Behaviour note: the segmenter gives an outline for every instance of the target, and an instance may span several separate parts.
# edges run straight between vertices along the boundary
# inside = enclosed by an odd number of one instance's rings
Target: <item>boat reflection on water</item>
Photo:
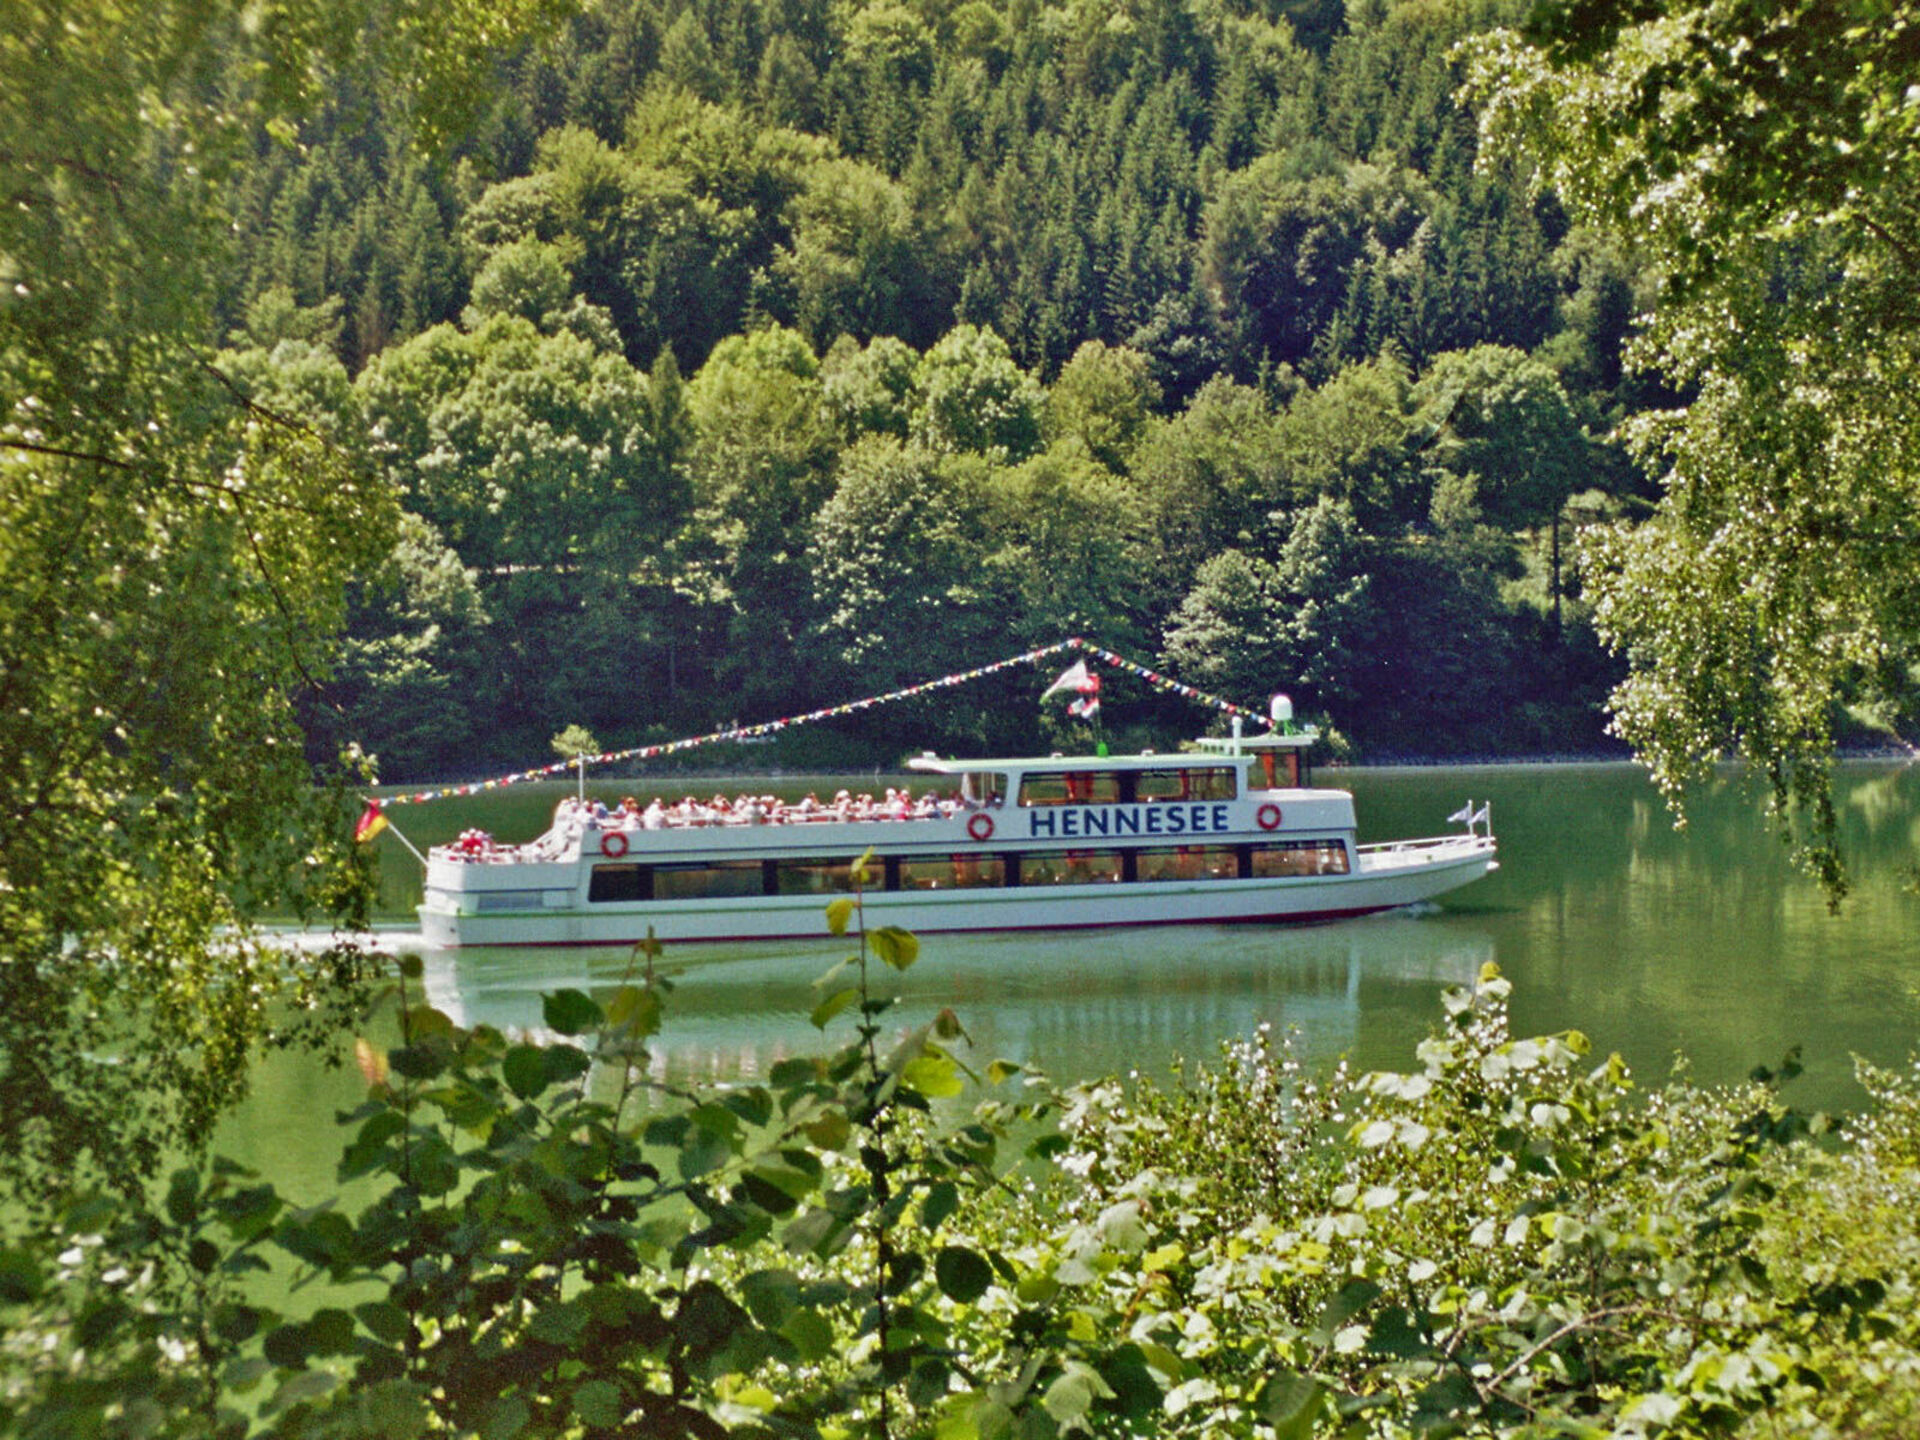
[[[1298,1032],[1301,1057],[1318,1063],[1349,1054],[1362,1068],[1409,1068],[1415,1043],[1441,1018],[1438,996],[1445,987],[1469,984],[1494,954],[1493,941],[1469,916],[1405,912],[1314,927],[1211,926],[928,937],[915,967],[900,975],[872,961],[873,988],[900,1001],[885,1020],[890,1033],[926,1023],[945,1006],[956,1011],[972,1040],[969,1063],[1009,1059],[1068,1083],[1133,1072],[1163,1077],[1177,1056],[1211,1061],[1222,1043],[1246,1039],[1263,1024]],[[651,1043],[653,1078],[672,1083],[760,1079],[783,1057],[824,1053],[852,1036],[852,1021],[843,1013],[823,1037],[808,1018],[821,997],[811,983],[851,947],[824,940],[674,947],[664,952],[658,969],[673,982],[662,1031]],[[626,947],[540,951],[523,948],[427,952],[427,999],[460,1023],[538,1032],[542,993],[574,987],[604,1000],[623,980],[634,954]]]

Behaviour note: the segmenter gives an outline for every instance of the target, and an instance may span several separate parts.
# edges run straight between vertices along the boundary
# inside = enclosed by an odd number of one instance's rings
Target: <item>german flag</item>
[[[389,825],[383,811],[380,802],[376,800],[370,800],[365,811],[355,826],[354,841],[361,843],[371,841]]]

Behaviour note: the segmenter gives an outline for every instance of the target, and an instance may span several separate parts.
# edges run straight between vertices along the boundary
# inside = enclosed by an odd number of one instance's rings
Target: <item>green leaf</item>
[[[928,1098],[948,1098],[963,1093],[964,1087],[956,1065],[949,1056],[936,1054],[924,1054],[908,1062],[901,1073],[902,1085]]]
[[[824,1151],[837,1151],[844,1147],[852,1134],[851,1124],[845,1112],[836,1109],[825,1113],[801,1127],[802,1131],[815,1146]]]
[[[1355,1279],[1349,1281],[1324,1307],[1311,1333],[1312,1340],[1323,1346],[1331,1343],[1336,1332],[1346,1325],[1383,1293],[1379,1284],[1363,1279]]]
[[[356,1307],[354,1312],[366,1329],[379,1340],[391,1345],[398,1345],[406,1339],[409,1329],[409,1317],[404,1310],[388,1301],[368,1301]]]
[[[810,983],[815,990],[823,990],[834,982],[850,968],[857,967],[859,957],[850,955],[842,958]]]
[[[1079,1362],[1068,1361],[1062,1374],[1050,1384],[1041,1399],[1042,1408],[1061,1426],[1071,1425],[1079,1421],[1091,1409],[1095,1398],[1113,1398],[1113,1391],[1096,1371]]]
[[[435,1078],[445,1070],[449,1055],[445,1041],[430,1041],[426,1043],[404,1045],[388,1050],[388,1066],[392,1072],[408,1079],[425,1080]]]
[[[1324,1392],[1323,1386],[1313,1378],[1282,1369],[1268,1376],[1256,1397],[1256,1412],[1274,1429],[1276,1440],[1311,1440]]]
[[[746,1311],[732,1301],[719,1286],[709,1281],[696,1281],[684,1294],[672,1323],[683,1345],[693,1351],[711,1351],[723,1347],[752,1322]]]
[[[233,1347],[243,1344],[259,1332],[265,1313],[249,1305],[229,1303],[217,1306],[213,1313],[213,1328],[218,1337]]]
[[[626,1410],[619,1387],[609,1380],[589,1380],[578,1387],[573,1396],[573,1410],[588,1427],[606,1430],[616,1429],[624,1421]]]
[[[277,1328],[266,1335],[262,1345],[264,1356],[283,1369],[301,1369],[312,1352],[305,1324],[291,1323]]]
[[[678,1172],[683,1180],[693,1180],[718,1170],[732,1158],[733,1151],[731,1138],[727,1134],[696,1126],[680,1149],[677,1162]]]
[[[756,1321],[765,1328],[778,1330],[799,1304],[801,1290],[799,1278],[791,1271],[783,1269],[753,1271],[739,1282],[740,1296]]]
[[[999,1400],[983,1394],[974,1393],[954,1396],[941,1416],[935,1431],[935,1440],[1005,1440],[1012,1432],[1014,1414]]]
[[[174,1172],[171,1178],[165,1204],[168,1216],[176,1225],[187,1226],[197,1217],[199,1206],[199,1183],[197,1173],[191,1169],[184,1168]]]
[[[908,1398],[917,1407],[924,1409],[937,1405],[948,1393],[951,1370],[945,1361],[936,1358],[919,1360],[912,1368],[907,1383]]]
[[[512,1047],[503,1058],[501,1069],[503,1078],[516,1096],[524,1100],[531,1100],[541,1093],[548,1084],[545,1054],[541,1047],[524,1043]]]
[[[815,1007],[811,1013],[810,1019],[815,1028],[824,1030],[830,1021],[858,999],[859,990],[849,987],[839,991]]]
[[[534,1314],[528,1326],[528,1334],[533,1339],[561,1347],[570,1347],[583,1334],[591,1318],[588,1308],[576,1301],[559,1301],[544,1305]]]
[[[513,1440],[525,1430],[531,1419],[531,1412],[527,1400],[517,1395],[510,1395],[494,1405],[480,1431],[482,1440]]]
[[[942,1180],[929,1187],[921,1212],[922,1225],[929,1232],[937,1230],[942,1223],[956,1212],[959,1206],[959,1191],[954,1182]]]
[[[852,897],[840,897],[829,903],[826,908],[827,925],[830,933],[835,936],[845,936],[856,904]]]
[[[342,1354],[352,1350],[354,1343],[354,1318],[346,1311],[333,1307],[325,1307],[315,1311],[307,1322],[307,1342],[311,1353],[319,1355]]]
[[[633,986],[622,986],[611,998],[606,1008],[606,1017],[608,1025],[640,1037],[650,1036],[658,1032],[662,1015],[662,1003],[658,993],[648,988]]]
[[[817,1207],[810,1210],[788,1225],[782,1237],[786,1249],[792,1254],[812,1254],[820,1258],[825,1258],[843,1247],[851,1232],[850,1227],[838,1216],[828,1209]]]
[[[1412,1314],[1403,1307],[1395,1306],[1383,1310],[1376,1318],[1369,1333],[1367,1347],[1374,1354],[1394,1358],[1411,1359],[1437,1353],[1415,1324]]]
[[[583,1050],[573,1045],[558,1044],[545,1047],[543,1054],[547,1080],[551,1084],[562,1084],[586,1074],[592,1068],[592,1057]]]
[[[772,1098],[766,1089],[758,1085],[728,1090],[721,1099],[726,1108],[750,1126],[757,1128],[766,1125],[772,1116]]]
[[[803,1199],[814,1190],[818,1182],[816,1175],[792,1165],[773,1160],[763,1159],[753,1165],[749,1173],[751,1177],[774,1189],[791,1200],[796,1201]]]
[[[993,1270],[985,1258],[970,1248],[955,1245],[942,1248],[936,1257],[935,1266],[936,1281],[942,1293],[958,1303],[971,1304],[982,1296],[993,1282]]]
[[[267,1414],[275,1414],[301,1402],[319,1400],[330,1394],[343,1383],[342,1378],[326,1370],[305,1370],[290,1376],[279,1387],[263,1408]]]
[[[403,1019],[403,1032],[415,1043],[429,1038],[451,1036],[455,1029],[452,1020],[443,1012],[429,1005],[421,1005],[408,1010]]]
[[[903,972],[911,968],[918,958],[920,946],[917,937],[910,932],[897,926],[883,926],[869,934],[869,940],[876,955],[893,969]]]
[[[564,989],[543,996],[543,1014],[546,1026],[559,1035],[578,1035],[601,1025],[605,1018],[601,1007],[588,995],[578,989]]]
[[[1140,1203],[1136,1200],[1128,1200],[1109,1207],[1102,1212],[1097,1223],[1097,1229],[1103,1244],[1123,1254],[1137,1254],[1146,1248],[1150,1237],[1141,1217]]]
[[[780,1089],[805,1084],[819,1078],[821,1071],[819,1061],[811,1057],[791,1057],[776,1061],[768,1073],[768,1084]]]
[[[779,1333],[793,1343],[803,1362],[817,1362],[833,1351],[835,1337],[831,1324],[816,1311],[809,1309],[795,1309],[778,1327]]]

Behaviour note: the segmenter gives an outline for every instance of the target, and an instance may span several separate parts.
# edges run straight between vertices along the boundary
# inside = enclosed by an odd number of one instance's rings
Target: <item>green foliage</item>
[[[647,1078],[669,997],[649,941],[612,991],[548,994],[539,1040],[461,1027],[417,999],[420,961],[404,957],[392,990],[397,1043],[357,1045],[368,1099],[347,1115],[339,1173],[354,1199],[301,1207],[235,1166],[180,1170],[154,1201],[72,1193],[31,1233],[16,1223],[0,1254],[6,1434],[316,1436],[552,1434],[1209,1435],[1270,1427],[1275,1435],[1554,1434],[1897,1433],[1911,1418],[1919,1074],[1862,1073],[1874,1103],[1828,1147],[1805,1144],[1826,1127],[1781,1102],[1796,1061],[1723,1092],[1675,1080],[1643,1095],[1616,1057],[1596,1062],[1578,1033],[1515,1039],[1497,972],[1445,997],[1444,1017],[1404,1073],[1308,1073],[1267,1029],[1163,1086],[1110,1082],[959,1107],[969,1083],[1006,1086],[1019,1071],[997,1062],[976,1078],[955,1049],[967,1036],[952,1011],[903,1032],[869,967],[910,968],[919,946],[906,931],[866,927],[860,892],[829,906],[828,927],[850,951],[817,981],[816,1026],[851,1026],[844,1044],[780,1061],[762,1080],[687,1092]],[[249,1280],[275,1256],[303,1277],[297,1315],[258,1302]],[[1005,1171],[1014,1134],[1028,1143],[1022,1178]]]
[[[1231,693],[1256,695],[1284,688],[1315,706],[1331,707],[1350,697],[1361,643],[1373,630],[1368,563],[1350,506],[1326,498],[1292,516],[1273,560],[1228,549],[1201,565],[1193,588],[1169,621],[1165,653],[1169,667]]]
[[[993,331],[962,325],[951,331],[925,353],[916,370],[915,381],[919,402],[912,420],[911,437],[934,452],[980,454],[1000,463],[1019,462],[1040,447],[1042,395],[1038,384],[1018,367],[1005,341]]]
[[[1575,218],[1647,255],[1663,280],[1657,307],[1629,360],[1684,393],[1683,403],[1633,417],[1622,427],[1631,453],[1665,489],[1653,523],[1598,534],[1586,555],[1600,633],[1632,666],[1613,698],[1615,728],[1643,754],[1672,801],[1721,753],[1735,752],[1768,774],[1788,834],[1836,903],[1845,886],[1827,781],[1837,706],[1850,703],[1903,719],[1912,710],[1915,600],[1912,537],[1904,528],[1919,472],[1914,445],[1916,240],[1910,155],[1916,132],[1914,20],[1877,2],[1781,8],[1711,0],[1662,14],[1605,2],[1540,13],[1530,37],[1499,31],[1468,47],[1485,132],[1504,150],[1531,156]]]
[[[1089,524],[1030,538],[1014,505],[990,506],[983,539],[999,600],[1037,640],[1069,628],[1153,650],[1204,563],[1230,549],[1271,561],[1288,511],[1343,497],[1373,540],[1498,526],[1513,543],[1454,545],[1453,557],[1492,568],[1460,592],[1493,595],[1494,654],[1579,671],[1566,705],[1513,671],[1489,687],[1540,714],[1526,729],[1596,743],[1585,698],[1615,673],[1587,641],[1587,610],[1542,629],[1535,612],[1575,596],[1547,510],[1571,449],[1524,439],[1520,391],[1447,430],[1454,352],[1538,356],[1558,373],[1572,413],[1590,425],[1667,397],[1618,373],[1636,296],[1652,293],[1632,251],[1576,230],[1507,163],[1476,172],[1473,118],[1453,99],[1456,42],[1516,13],[1512,5],[1359,7],[1337,27],[1323,5],[1242,13],[1175,0],[1143,9],[1053,0],[1027,11],[727,3],[693,12],[654,0],[607,0],[551,46],[514,54],[469,98],[489,111],[449,168],[422,167],[392,143],[410,103],[383,76],[355,71],[333,105],[304,120],[301,152],[270,150],[237,181],[237,265],[216,294],[224,324],[264,347],[290,337],[328,345],[366,381],[382,466],[475,580],[487,620],[464,626],[360,613],[338,721],[311,705],[316,732],[376,742],[394,778],[516,760],[551,730],[551,707],[584,686],[582,712],[618,745],[824,701],[840,638],[821,626],[804,557],[861,439],[876,433],[979,459],[989,493],[1087,498]],[[510,347],[500,355],[545,377],[512,396],[478,385],[527,476],[491,477],[486,415],[451,437],[395,381],[445,397],[475,380],[444,323],[475,336],[516,321],[544,339],[692,376],[686,407]],[[1364,681],[1341,720],[1365,748],[1400,750],[1432,730]],[[934,672],[967,635],[930,649],[890,642],[906,676]],[[1499,592],[1514,555],[1538,547],[1544,578]],[[577,456],[555,456],[537,430],[542,421],[589,436]],[[476,750],[453,702],[467,695],[490,719]],[[1634,483],[1616,451],[1592,482],[1613,493]],[[595,391],[635,418],[625,434],[607,424]],[[929,715],[941,734],[978,730],[972,716]],[[857,720],[847,748],[896,740]],[[1136,566],[1135,584],[1113,591],[1117,557]],[[789,363],[801,348],[821,358],[812,378]],[[1076,446],[1113,477],[1107,484],[1070,457]]]
[[[51,1178],[100,1173],[131,1190],[170,1153],[191,1153],[244,1084],[249,1058],[264,1041],[314,1035],[328,995],[350,994],[358,961],[346,950],[300,961],[260,942],[253,926],[265,915],[365,919],[366,877],[345,836],[358,769],[324,757],[334,786],[316,791],[297,722],[297,702],[325,679],[352,579],[375,570],[392,544],[398,507],[367,467],[359,414],[338,360],[316,348],[344,330],[343,297],[264,272],[244,305],[222,303],[240,268],[238,234],[250,168],[274,147],[290,145],[320,99],[381,74],[388,114],[431,143],[472,110],[499,45],[558,15],[544,0],[472,8],[287,2],[260,11],[226,3],[27,4],[10,6],[0,49],[0,427],[0,967],[0,1145],[8,1204],[36,1200]],[[222,355],[216,345],[243,313],[254,348]]]
[[[976,466],[884,438],[864,441],[844,456],[834,494],[820,509],[808,555],[820,636],[859,684],[909,683],[930,654],[936,666],[962,665],[999,625],[1000,607],[987,560],[984,520],[986,503]]]
[[[553,751],[567,760],[575,760],[599,753],[602,747],[589,730],[577,724],[572,724],[552,737],[550,744]]]
[[[1110,471],[1124,472],[1131,453],[1159,399],[1158,388],[1149,375],[1145,357],[1134,351],[1110,348],[1097,340],[1084,343],[1058,376],[1049,393],[1048,427],[1051,437],[1074,437]]]

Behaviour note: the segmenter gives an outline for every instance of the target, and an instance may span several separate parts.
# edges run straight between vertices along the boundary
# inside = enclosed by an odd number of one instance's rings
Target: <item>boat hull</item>
[[[1490,837],[1464,837],[1361,855],[1353,873],[1334,875],[867,892],[861,899],[867,926],[895,925],[922,934],[1216,923],[1304,923],[1356,916],[1420,903],[1481,878],[1497,865]],[[431,948],[632,944],[651,934],[662,943],[806,938],[825,934],[824,909],[834,895],[806,894],[603,904],[554,910],[458,913],[428,904],[419,908],[423,940]]]

